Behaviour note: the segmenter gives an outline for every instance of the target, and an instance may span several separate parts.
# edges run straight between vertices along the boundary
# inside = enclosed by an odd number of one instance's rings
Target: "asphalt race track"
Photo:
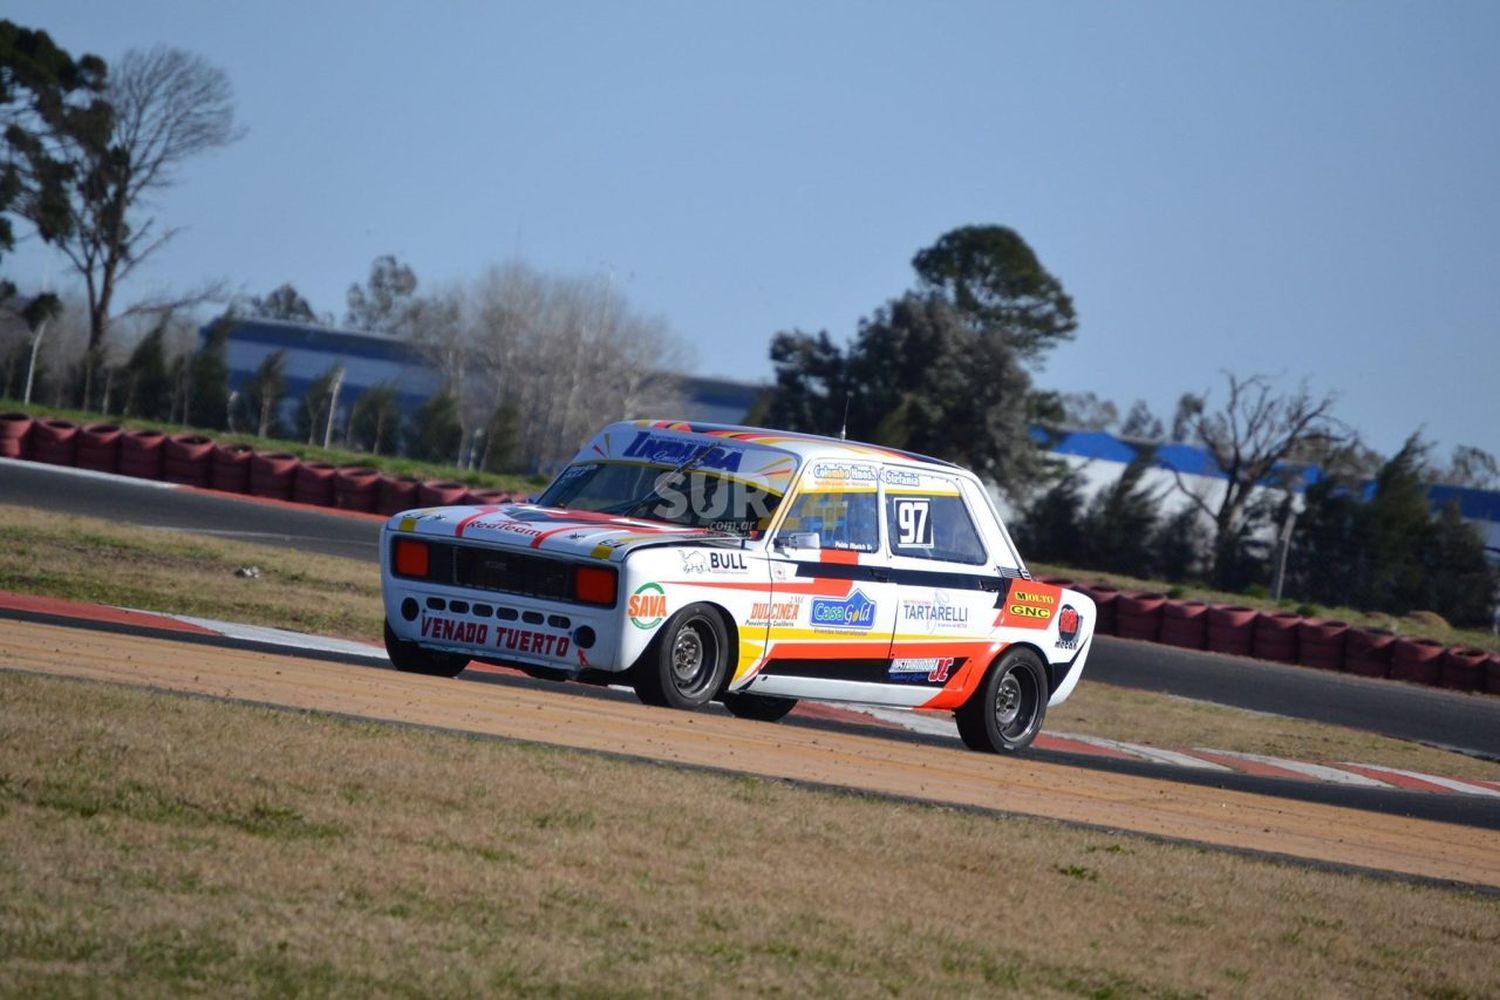
[[[1463,694],[1100,636],[1090,658],[1086,679],[1366,730],[1500,761],[1500,698]],[[376,560],[376,518],[331,513],[289,504],[257,503],[204,491],[170,489],[124,477],[89,474],[34,463],[0,459],[0,502],[145,526],[171,529],[348,558]]]
[[[1022,756],[1003,757],[932,745],[885,730],[751,722],[719,713],[685,713],[649,707],[613,692],[525,682],[491,671],[470,671],[456,681],[402,674],[387,667],[197,643],[169,637],[12,619],[0,623],[0,669],[179,693],[553,745],[693,768],[756,775],[813,785],[1015,815],[1046,817],[1105,831],[1122,831],[1331,866],[1500,890],[1500,835],[1494,830],[1207,786],[1076,767]]]

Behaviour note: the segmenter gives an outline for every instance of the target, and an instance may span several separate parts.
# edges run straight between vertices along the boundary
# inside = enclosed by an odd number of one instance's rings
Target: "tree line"
[[[776,380],[750,421],[824,434],[846,429],[850,437],[932,455],[970,467],[994,484],[1016,512],[1011,528],[1023,552],[1038,561],[1173,581],[1199,580],[1232,591],[1265,590],[1285,564],[1284,592],[1298,599],[1400,613],[1419,608],[1435,610],[1461,625],[1488,625],[1500,578],[1485,557],[1483,540],[1451,505],[1434,512],[1426,497],[1436,481],[1483,487],[1500,486],[1500,468],[1490,454],[1460,445],[1447,467],[1435,464],[1417,436],[1388,461],[1373,452],[1334,413],[1335,397],[1301,384],[1287,390],[1265,375],[1226,372],[1221,390],[1183,393],[1169,421],[1137,401],[1121,421],[1117,405],[1090,394],[1067,394],[1041,388],[1033,380],[1052,348],[1075,335],[1077,321],[1071,298],[1019,234],[1004,226],[966,226],[949,232],[913,256],[914,287],[872,311],[842,345],[827,332],[783,331],[774,336],[769,350]],[[1114,481],[1088,497],[1081,473],[1050,450],[1070,430],[1113,428],[1136,445],[1136,456]],[[1190,443],[1204,454],[1209,475],[1164,474],[1156,450],[1170,443]],[[1324,473],[1303,495],[1300,520],[1294,500],[1306,469]]]

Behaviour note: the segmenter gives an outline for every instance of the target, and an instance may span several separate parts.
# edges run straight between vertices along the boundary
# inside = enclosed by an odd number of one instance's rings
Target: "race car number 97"
[[[929,514],[930,508],[929,501],[925,499],[902,499],[895,502],[898,537],[898,544],[903,547],[930,548],[933,544],[932,527]]]

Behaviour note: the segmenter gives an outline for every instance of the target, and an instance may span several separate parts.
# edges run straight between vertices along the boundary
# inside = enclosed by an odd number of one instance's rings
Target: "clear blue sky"
[[[848,337],[860,317],[912,285],[911,255],[958,224],[1002,223],[1017,228],[1074,296],[1081,320],[1076,342],[1054,353],[1038,382],[1063,391],[1094,391],[1126,407],[1139,396],[1167,413],[1182,390],[1217,387],[1222,369],[1276,374],[1339,393],[1338,413],[1387,454],[1419,426],[1445,450],[1461,442],[1500,452],[1500,3],[1390,3],[606,3],[248,4],[10,0],[4,16],[49,31],[65,49],[108,57],[161,42],[198,52],[228,72],[247,137],[192,164],[159,210],[186,231],[126,288],[126,298],[219,276],[253,294],[291,280],[320,311],[343,312],[345,290],[379,253],[397,253],[429,284],[467,278],[512,257],[558,272],[610,272],[638,308],[663,314],[695,348],[701,373],[768,379],[770,334],[793,326]],[[30,246],[5,263],[23,281],[42,276],[44,256]]]

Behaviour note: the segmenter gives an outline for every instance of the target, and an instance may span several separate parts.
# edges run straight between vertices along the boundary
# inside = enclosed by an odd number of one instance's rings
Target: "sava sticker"
[[[627,609],[630,620],[637,628],[644,629],[654,628],[665,619],[667,611],[667,602],[664,590],[658,583],[652,582],[641,585],[629,598]]]

